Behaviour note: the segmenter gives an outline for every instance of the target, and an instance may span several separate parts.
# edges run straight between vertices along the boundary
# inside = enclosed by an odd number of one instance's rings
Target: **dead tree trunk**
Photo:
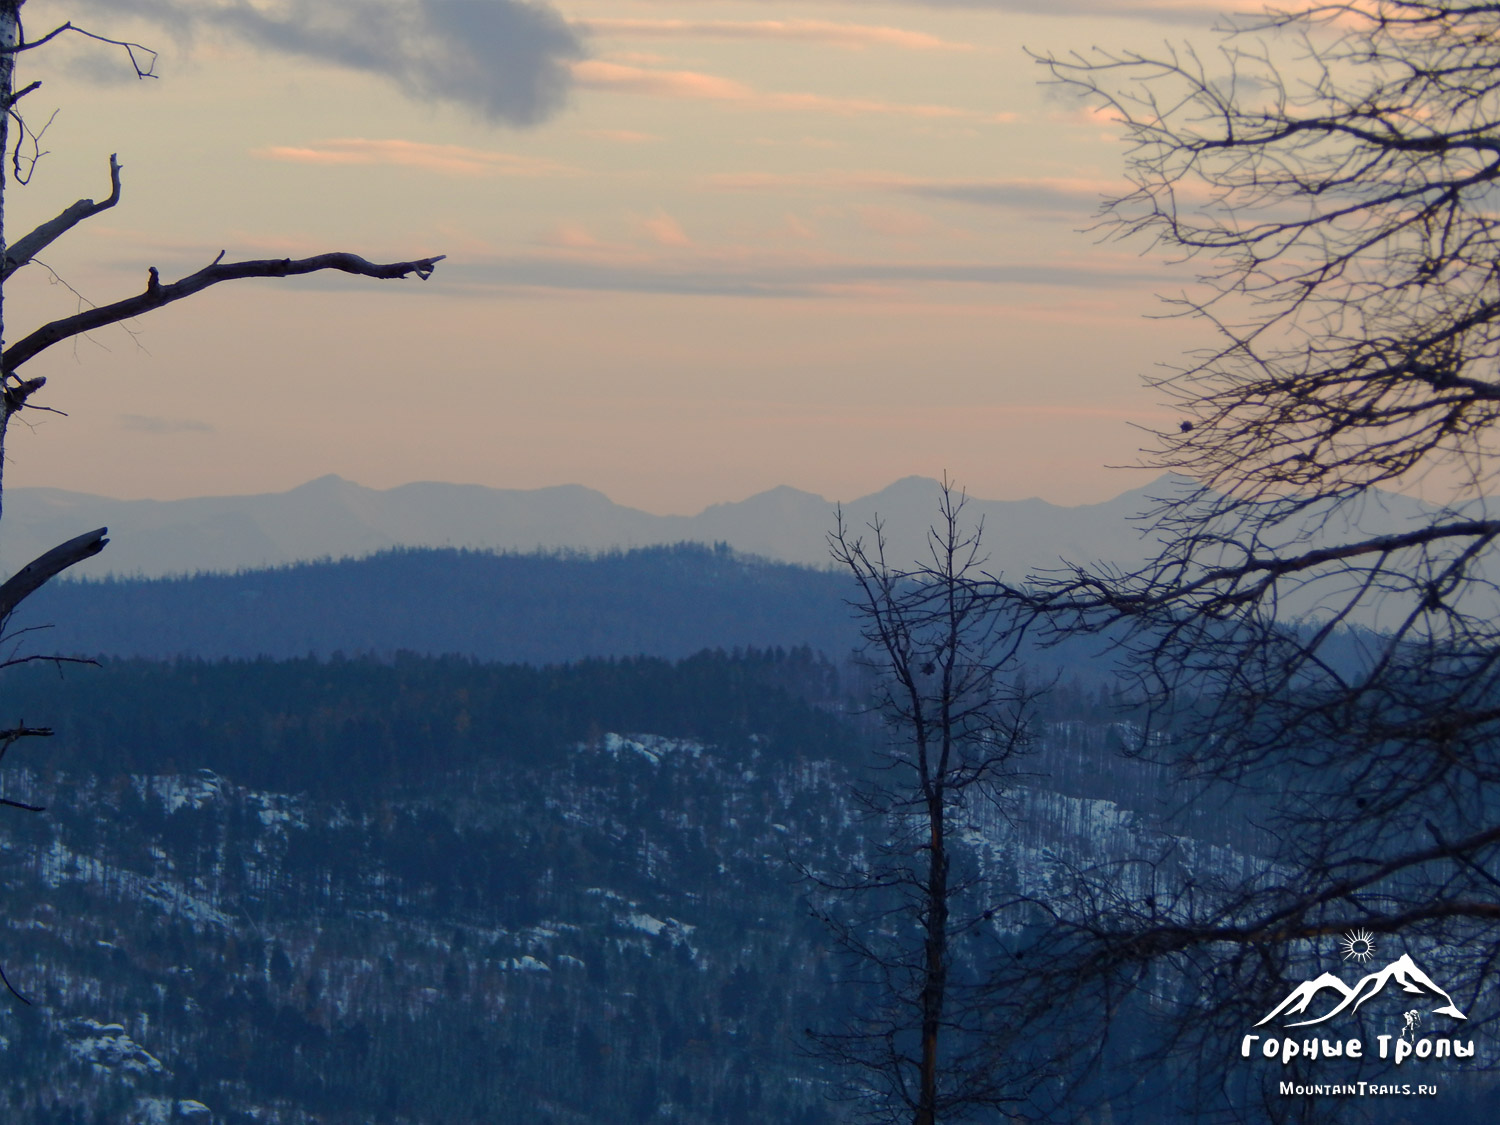
[[[940,1072],[939,1039],[943,1019],[949,959],[950,897],[948,883],[947,827],[945,819],[947,797],[939,787],[927,796],[927,810],[930,830],[928,879],[926,889],[926,912],[925,971],[921,1001],[922,1041],[918,1102],[914,1116],[914,1125],[936,1125],[939,1102],[939,1082]]]
[[[20,25],[19,12],[24,0],[0,0],[0,263],[6,258],[5,198],[7,183],[6,156],[9,152],[10,114],[14,105],[14,79],[17,49],[20,43]],[[0,514],[3,514],[3,478],[5,462],[5,439],[12,410],[11,398],[4,374],[0,370]],[[0,294],[0,346],[6,337],[2,294]]]

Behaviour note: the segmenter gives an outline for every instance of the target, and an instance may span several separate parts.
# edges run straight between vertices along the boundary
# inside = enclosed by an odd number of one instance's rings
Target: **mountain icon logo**
[[[1422,996],[1443,1002],[1430,1010],[1434,1013],[1462,1020],[1468,1019],[1458,1008],[1449,994],[1432,980],[1408,954],[1403,955],[1380,970],[1368,974],[1351,986],[1333,974],[1326,972],[1314,979],[1302,982],[1254,1026],[1260,1027],[1279,1017],[1303,1015],[1332,1000],[1333,1006],[1320,1015],[1285,1024],[1289,1028],[1322,1023],[1346,1012],[1355,1011],[1365,1002],[1383,991],[1390,985],[1398,986],[1405,997]]]

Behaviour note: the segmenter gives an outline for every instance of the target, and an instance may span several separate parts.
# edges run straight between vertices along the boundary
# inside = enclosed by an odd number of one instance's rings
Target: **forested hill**
[[[47,717],[58,737],[12,750],[2,779],[6,796],[48,806],[45,816],[10,815],[0,865],[13,908],[0,915],[0,964],[34,1004],[0,1003],[0,1121],[29,1125],[132,1125],[181,1120],[237,1125],[439,1125],[492,1121],[832,1125],[822,1073],[796,1050],[807,1011],[827,1011],[834,995],[822,933],[808,915],[787,856],[793,846],[821,858],[859,847],[843,769],[857,752],[831,665],[801,652],[706,654],[676,664],[644,657],[537,670],[449,659],[109,662],[98,668],[17,668],[0,683],[0,711]]]
[[[827,1097],[838,1077],[800,1051],[805,1026],[832,1020],[859,994],[809,910],[795,864],[831,871],[865,863],[882,829],[850,796],[881,738],[859,712],[860,685],[805,650],[584,661],[562,668],[503,667],[459,658],[110,662],[96,668],[21,666],[0,680],[0,713],[56,727],[56,739],[13,747],[0,778],[7,798],[48,806],[44,816],[8,811],[0,872],[11,906],[0,914],[0,965],[35,1004],[0,1003],[0,1121],[29,1125],[135,1125],[178,1120],[240,1125],[430,1125],[521,1120],[547,1125],[844,1125],[851,1107]],[[1110,699],[1062,684],[1039,720],[1035,775],[1049,780],[1003,807],[984,801],[964,837],[973,871],[1002,897],[1044,878],[1055,859],[1084,864],[1146,832],[1158,778],[1138,762],[1102,777],[1120,714]],[[1217,873],[1238,860],[1227,848],[1184,842],[1180,828],[1171,843]],[[959,956],[994,958],[1009,933],[998,925],[967,937]],[[1153,1109],[1147,1118],[1115,1114],[1117,1125],[1174,1120]]]
[[[0,713],[44,716],[59,736],[49,760],[61,769],[109,775],[210,768],[249,785],[332,798],[386,798],[390,792],[473,771],[518,751],[531,767],[550,768],[574,746],[610,730],[638,730],[744,750],[750,735],[829,760],[847,760],[857,739],[846,721],[837,670],[826,660],[802,648],[762,652],[706,651],[676,663],[647,657],[587,661],[552,667],[487,664],[462,658],[316,659],[229,661],[106,661],[101,668],[35,665],[13,670],[0,684]]]
[[[597,555],[558,553],[505,554],[453,549],[399,549],[356,560],[313,562],[272,569],[168,579],[112,579],[53,583],[29,599],[19,624],[52,627],[30,647],[40,652],[153,657],[296,657],[413,652],[542,665],[599,656],[636,655],[681,658],[706,648],[789,648],[806,645],[839,659],[859,643],[846,601],[851,585],[843,574],[738,555],[725,547],[682,544]]]

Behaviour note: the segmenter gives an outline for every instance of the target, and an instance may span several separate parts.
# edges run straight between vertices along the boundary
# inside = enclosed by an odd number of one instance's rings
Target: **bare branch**
[[[129,57],[138,78],[158,78],[153,69],[159,56],[157,52],[138,43],[110,38],[79,27],[68,21],[35,40],[23,40],[10,48],[0,48],[0,53],[14,54],[40,47],[66,32],[72,32],[96,41],[123,48]],[[143,67],[137,52],[147,60]]]
[[[4,971],[3,966],[0,966],[0,982],[13,997],[29,1007],[32,1002],[24,995],[15,988]]]
[[[0,586],[0,620],[7,618],[24,599],[62,571],[100,552],[108,542],[106,527],[76,537],[50,550],[28,564]]]
[[[7,377],[39,353],[62,340],[144,314],[222,282],[250,278],[288,277],[330,269],[377,279],[403,279],[413,274],[425,281],[445,255],[398,263],[376,264],[352,253],[334,252],[303,259],[273,259],[211,265],[174,283],[161,285],[156,267],[149,268],[147,289],[139,295],[46,324],[6,349],[0,359],[0,370]]]
[[[1135,569],[1074,565],[1006,592],[1056,638],[1096,630],[1113,645],[1147,715],[1128,752],[1172,771],[1186,797],[1213,799],[1243,866],[1181,863],[1165,834],[1126,857],[1056,865],[1054,886],[1019,897],[1038,922],[1026,959],[998,974],[995,1003],[1015,1004],[1016,1026],[1052,1035],[1063,995],[1084,1015],[1164,1020],[1160,1052],[1214,1050],[1269,987],[1327,970],[1316,942],[1352,927],[1395,936],[1475,994],[1495,988],[1500,904],[1500,526],[1493,496],[1500,473],[1500,218],[1500,3],[1459,0],[1353,0],[1301,6],[1235,22],[1216,51],[1098,52],[1041,58],[1057,81],[1120,122],[1131,190],[1106,205],[1098,227],[1108,236],[1141,239],[1197,269],[1199,287],[1167,302],[1169,314],[1201,319],[1216,337],[1152,385],[1182,412],[1146,450],[1147,465],[1180,474],[1143,518],[1155,557]],[[1388,495],[1420,483],[1437,504]],[[1060,1045],[1097,1059],[1087,1034]]]
[[[104,201],[96,203],[93,199],[80,199],[55,217],[39,226],[7,247],[4,260],[0,267],[0,283],[7,279],[63,234],[85,220],[116,205],[121,197],[121,169],[116,154],[112,154],[109,161],[111,193]]]

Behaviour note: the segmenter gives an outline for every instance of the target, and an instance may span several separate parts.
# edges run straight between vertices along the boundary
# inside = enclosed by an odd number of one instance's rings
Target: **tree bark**
[[[76,563],[98,554],[109,541],[105,538],[108,528],[100,528],[74,538],[52,549],[25,566],[0,586],[0,627],[20,602],[55,576]]]
[[[914,1125],[935,1125],[937,1117],[939,1063],[938,1049],[946,986],[949,915],[948,860],[946,849],[945,794],[940,786],[928,799],[928,815],[930,830],[930,862],[926,892],[925,976],[921,1004],[922,1032],[922,1057],[920,1066],[918,1107],[914,1116]]]
[[[17,47],[20,41],[19,10],[25,0],[0,0],[0,262],[5,261],[7,248],[5,229],[6,162],[9,151],[9,134],[10,114],[14,99],[14,77]],[[3,477],[5,461],[5,440],[10,416],[13,412],[8,401],[0,406],[0,504],[3,504]],[[0,297],[0,348],[5,340],[5,325],[3,311],[3,297]],[[4,371],[0,369],[0,389],[4,388],[6,379]]]

